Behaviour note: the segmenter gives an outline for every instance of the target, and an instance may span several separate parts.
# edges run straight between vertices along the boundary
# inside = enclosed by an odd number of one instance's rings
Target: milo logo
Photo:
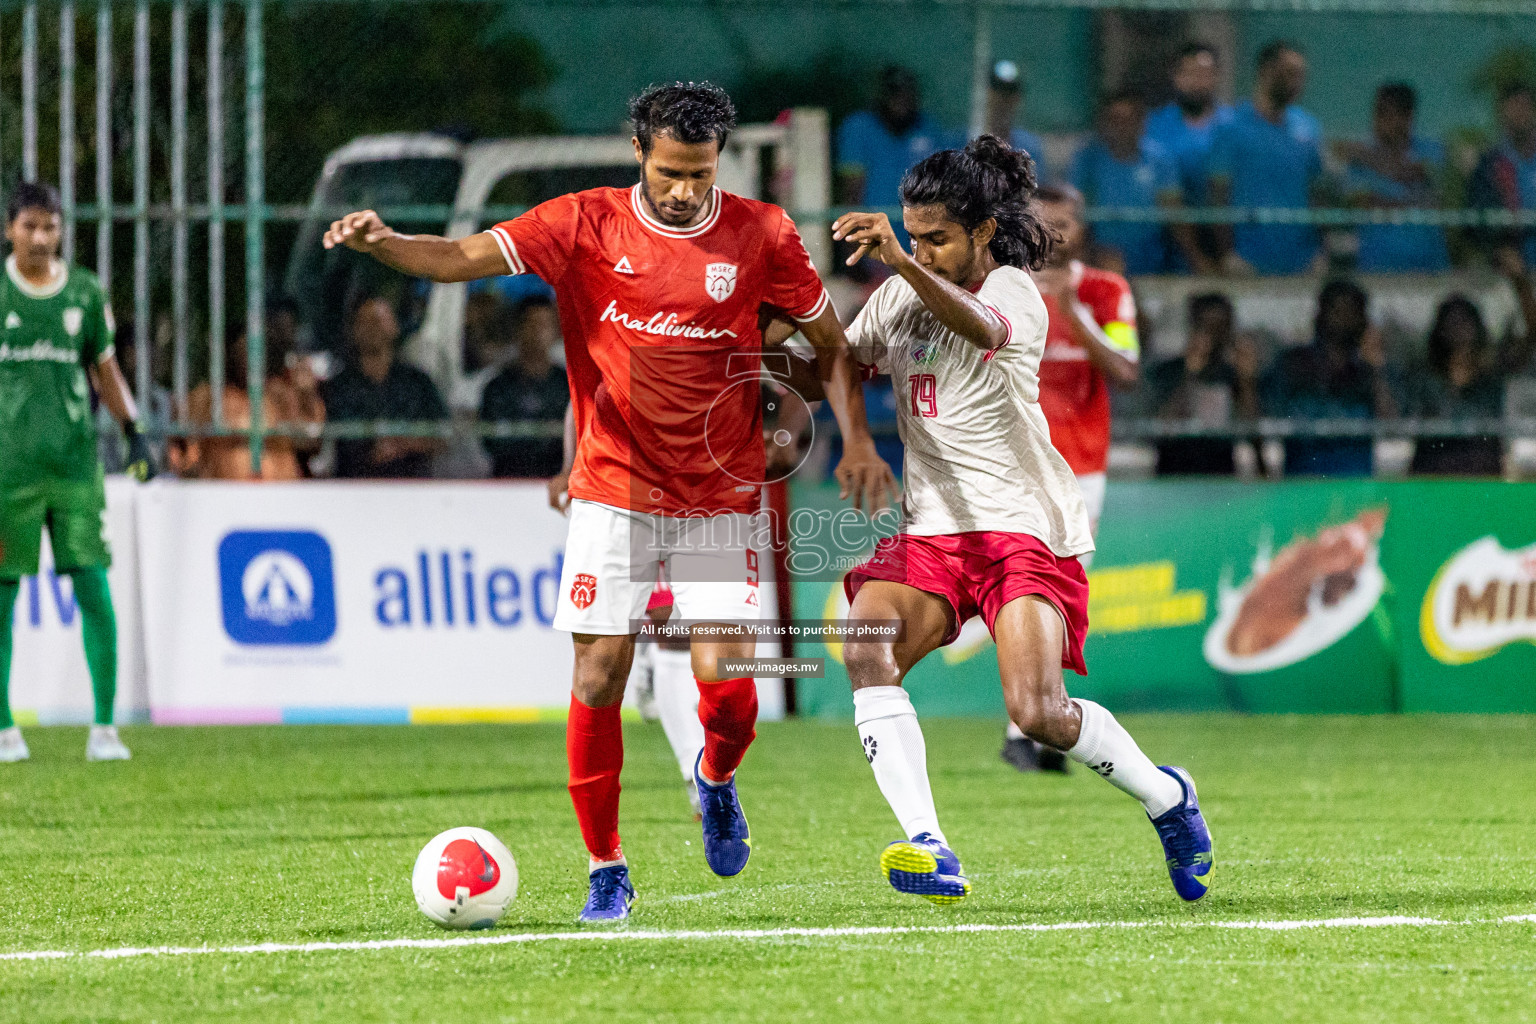
[[[1520,641],[1536,643],[1536,543],[1517,550],[1508,550],[1492,535],[1477,540],[1457,552],[1441,567],[1426,592],[1420,614],[1420,632],[1426,650],[1438,661],[1452,665],[1464,664],[1486,658],[1508,644]]]

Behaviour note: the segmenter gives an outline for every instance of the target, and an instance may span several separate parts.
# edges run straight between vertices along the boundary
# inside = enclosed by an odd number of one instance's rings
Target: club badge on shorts
[[[583,610],[588,609],[595,599],[597,580],[593,574],[579,573],[574,576],[570,594],[571,601],[578,609]]]
[[[737,265],[729,263],[710,263],[705,268],[705,290],[716,302],[723,302],[733,294],[736,285]]]

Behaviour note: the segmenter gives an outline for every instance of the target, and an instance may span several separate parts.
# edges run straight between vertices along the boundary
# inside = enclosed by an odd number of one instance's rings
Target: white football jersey
[[[1002,348],[987,353],[943,326],[900,275],[890,277],[874,293],[847,332],[859,361],[891,375],[898,405],[898,431],[905,446],[904,493],[905,533],[928,536],[984,531],[1023,533],[1039,538],[1059,557],[1077,556],[1094,550],[1087,511],[1074,475],[1051,443],[1047,423],[1038,403],[1038,370],[1046,339],[1047,309],[1030,275],[1015,267],[1000,267],[986,278],[976,296],[1009,325],[1009,339]]]

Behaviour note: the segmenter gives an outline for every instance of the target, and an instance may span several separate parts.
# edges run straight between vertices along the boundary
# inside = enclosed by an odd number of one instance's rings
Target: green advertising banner
[[[1112,482],[1091,569],[1087,678],[1068,674],[1068,690],[1121,710],[1231,710],[1259,713],[1365,713],[1395,711],[1536,711],[1536,485],[1453,481],[1303,481],[1272,483],[1185,480]],[[1002,714],[994,648],[983,624],[973,619],[955,644],[932,655],[908,677],[914,703],[924,714]],[[796,655],[828,657],[826,678],[798,682],[797,705],[802,714],[845,716],[852,709],[839,646],[815,642],[798,645]],[[823,573],[795,583],[796,618],[838,618],[847,612],[840,582]],[[838,503],[832,489],[802,488],[796,503],[830,524]],[[831,546],[826,531],[807,546]],[[855,541],[846,530],[838,539],[843,548]]]

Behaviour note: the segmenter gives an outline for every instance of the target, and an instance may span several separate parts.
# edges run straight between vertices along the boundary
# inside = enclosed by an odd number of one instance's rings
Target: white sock
[[[1088,766],[1112,785],[1139,800],[1150,816],[1156,818],[1182,803],[1183,791],[1178,781],[1157,768],[1109,711],[1092,701],[1075,699],[1081,710],[1081,730],[1078,742],[1066,752],[1069,757]]]
[[[1010,720],[1007,723],[1005,729],[1005,739],[1010,740],[1015,740],[1024,739],[1025,735],[1019,727]]]
[[[879,685],[854,690],[855,717],[865,755],[873,770],[880,789],[898,818],[905,835],[910,838],[926,831],[941,842],[947,842],[938,823],[926,767],[926,749],[923,735],[909,697],[901,686]]]
[[[627,859],[622,856],[615,860],[607,861],[598,861],[589,856],[589,874],[594,873],[603,868],[622,865],[627,867]]]
[[[699,694],[692,668],[690,651],[656,648],[652,653],[655,701],[661,724],[685,779],[692,780],[695,762],[704,745],[705,735],[698,716]]]
[[[626,683],[626,693],[636,692],[640,687],[645,677],[653,672],[653,657],[654,645],[647,643],[636,643],[631,666]]]

